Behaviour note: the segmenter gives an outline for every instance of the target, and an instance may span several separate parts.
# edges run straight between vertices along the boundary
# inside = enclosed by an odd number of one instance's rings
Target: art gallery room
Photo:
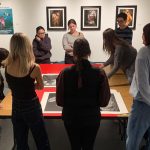
[[[90,46],[91,54],[88,59],[92,65],[98,68],[104,67],[106,75],[113,73],[111,71],[115,65],[115,61],[111,62],[109,66],[105,67],[105,63],[110,56],[111,52],[106,50],[106,40],[104,37],[104,32],[111,29],[114,33],[119,26],[119,19],[116,17],[121,13],[125,13],[127,17],[126,25],[129,27],[132,32],[132,39],[131,43],[126,42],[130,47],[134,47],[138,53],[140,48],[144,46],[142,38],[143,32],[143,27],[150,22],[149,12],[150,0],[81,0],[0,0],[0,49],[3,48],[10,52],[10,41],[15,33],[24,33],[29,39],[31,43],[37,38],[38,32],[36,28],[41,25],[43,33],[50,38],[50,63],[39,63],[41,70],[41,77],[45,87],[41,90],[36,90],[36,93],[39,98],[44,118],[45,127],[48,138],[50,144],[51,150],[71,150],[71,144],[64,124],[64,120],[62,120],[62,111],[63,107],[57,105],[56,90],[56,79],[62,70],[67,67],[70,67],[74,64],[65,64],[66,60],[65,60],[67,52],[64,47],[63,43],[64,35],[72,30],[68,25],[68,21],[73,18],[76,22],[76,24],[72,23],[76,28],[77,33],[81,33],[88,42]],[[129,91],[131,82],[126,74],[119,67],[111,77],[108,77],[108,82],[110,90],[110,99],[106,106],[99,106],[99,112],[101,112],[100,127],[98,128],[93,150],[126,150],[127,129],[128,119],[133,102],[133,98]],[[5,68],[1,67],[1,73],[4,79],[4,98],[0,100],[0,150],[17,150],[17,144],[13,130],[13,125],[11,120],[12,116],[12,98],[11,91],[6,80]],[[30,150],[37,150],[36,143],[30,130],[29,129],[28,144]],[[143,138],[139,146],[141,150],[146,144],[148,140]],[[130,61],[130,55],[127,55],[125,61]],[[83,150],[92,150],[92,149],[85,148],[81,146]],[[47,150],[46,148],[42,148],[39,150]],[[91,136],[88,132],[86,136]],[[105,89],[101,90],[106,93]],[[73,51],[72,55],[75,54]],[[23,149],[18,149],[19,150],[25,150]],[[135,63],[136,55],[134,61]]]

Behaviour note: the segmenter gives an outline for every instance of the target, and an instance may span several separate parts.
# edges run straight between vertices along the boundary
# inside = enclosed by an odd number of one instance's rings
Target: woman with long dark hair
[[[109,54],[110,55],[109,59],[100,67],[104,67],[108,65],[113,64],[112,70],[107,74],[108,79],[109,78],[113,76],[118,70],[120,68],[121,68],[127,77],[129,82],[131,83],[133,77],[135,65],[135,61],[137,53],[136,49],[134,48],[129,44],[125,41],[119,38],[118,37],[113,29],[109,28],[103,32],[103,50]]]
[[[65,69],[60,73],[57,79],[56,94],[56,99],[57,105],[63,107],[62,116],[67,133],[70,140],[72,150],[93,150],[94,144],[95,139],[99,128],[101,115],[100,114],[100,107],[104,107],[108,104],[110,97],[110,91],[107,78],[104,71],[101,69],[93,67],[88,60],[89,55],[90,56],[91,52],[89,44],[87,40],[83,38],[78,38],[80,39],[75,40],[73,48],[73,56],[75,61],[75,65]]]

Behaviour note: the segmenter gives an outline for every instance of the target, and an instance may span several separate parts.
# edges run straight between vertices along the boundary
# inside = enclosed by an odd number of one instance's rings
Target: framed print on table
[[[81,6],[81,30],[100,30],[101,14],[101,6]]]
[[[136,27],[136,20],[137,10],[137,6],[135,5],[131,5],[129,6],[116,6],[116,28],[117,26],[117,15],[122,12],[126,13],[127,15],[127,23],[126,23],[131,29],[135,29]]]
[[[66,30],[66,7],[46,7],[47,21],[47,30]]]

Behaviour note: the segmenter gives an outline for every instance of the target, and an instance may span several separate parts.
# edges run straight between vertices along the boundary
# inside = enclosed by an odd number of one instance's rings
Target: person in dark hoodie
[[[51,44],[51,40],[48,36],[48,34],[45,34],[45,30],[42,26],[38,26],[36,29],[36,35],[34,39],[32,45],[33,43],[33,50],[35,57],[35,62],[39,64],[48,64],[50,63],[50,59],[51,55],[52,55],[50,51],[52,47]]]
[[[3,67],[2,61],[6,59],[9,53],[9,51],[4,48],[0,48],[0,67]],[[0,101],[3,100],[5,96],[3,90],[4,92],[4,81],[3,77],[1,73],[1,69],[0,71]]]

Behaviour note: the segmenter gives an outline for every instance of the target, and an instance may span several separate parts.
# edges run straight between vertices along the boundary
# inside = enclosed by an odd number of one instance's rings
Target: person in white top
[[[150,115],[149,117],[150,111],[150,23],[146,24],[143,29],[143,34],[142,39],[143,37],[143,43],[145,46],[140,49],[136,59],[135,66],[135,73],[132,82],[130,90],[130,92],[134,98],[132,107],[130,115],[128,120],[127,131],[127,137],[126,146],[127,150],[139,150],[141,141],[145,134],[146,132],[147,137],[147,141],[148,141],[145,146],[144,150],[150,150],[150,141],[149,143],[150,137]]]

